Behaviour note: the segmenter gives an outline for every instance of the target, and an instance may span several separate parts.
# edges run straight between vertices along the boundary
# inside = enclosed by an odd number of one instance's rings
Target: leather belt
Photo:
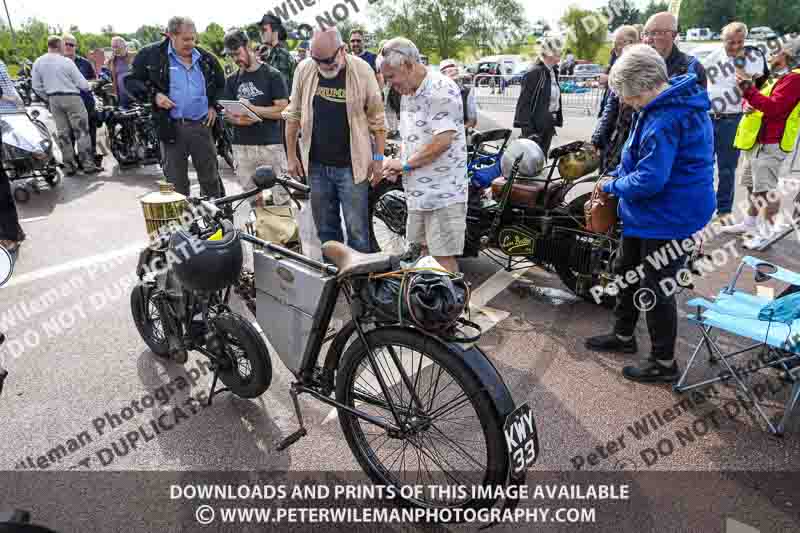
[[[207,119],[207,117],[203,117],[203,118],[195,120],[191,119],[181,118],[175,119],[177,123],[182,124],[200,124],[204,123]]]

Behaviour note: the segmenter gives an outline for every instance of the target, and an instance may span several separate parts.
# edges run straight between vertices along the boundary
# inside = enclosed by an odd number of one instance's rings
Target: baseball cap
[[[455,60],[451,59],[446,59],[442,61],[441,61],[439,65],[439,69],[442,73],[446,71],[447,69],[452,68],[458,68],[458,66]]]
[[[260,21],[259,26],[270,25],[274,27],[283,25],[281,18],[277,16],[270,14],[265,14]]]
[[[235,52],[240,48],[247,45],[249,41],[249,38],[245,32],[239,29],[235,29],[227,32],[224,37],[223,41],[224,47],[223,54],[230,54]]]

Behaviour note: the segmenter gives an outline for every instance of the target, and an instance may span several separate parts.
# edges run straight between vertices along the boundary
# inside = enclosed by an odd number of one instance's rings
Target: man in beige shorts
[[[233,58],[240,69],[226,80],[225,99],[242,101],[261,119],[260,121],[245,115],[226,115],[226,119],[234,125],[233,151],[238,164],[237,175],[243,188],[249,189],[255,186],[252,179],[257,167],[264,165],[271,167],[276,176],[286,175],[288,166],[286,156],[281,139],[280,126],[281,112],[288,106],[288,90],[280,73],[272,67],[259,62],[254,51],[250,46],[247,34],[241,30],[231,30],[224,36],[225,54]],[[284,190],[278,186],[272,188],[273,201],[277,206],[290,200]],[[256,198],[256,205],[263,205],[262,196]]]
[[[465,241],[468,183],[466,163],[467,155],[463,107],[460,89],[454,81],[439,72],[431,72],[422,64],[418,49],[410,40],[396,37],[385,44],[378,57],[378,65],[386,81],[402,96],[400,118],[401,158],[384,161],[383,177],[394,180],[402,174],[408,210],[406,237],[410,243],[422,245],[424,254],[433,256],[441,266],[452,272],[458,272],[456,257],[463,253]]]

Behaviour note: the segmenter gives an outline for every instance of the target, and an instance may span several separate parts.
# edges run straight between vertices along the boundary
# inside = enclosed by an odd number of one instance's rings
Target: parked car
[[[749,34],[749,38],[755,40],[762,41],[779,38],[778,37],[777,33],[769,27],[755,27],[750,30]]]
[[[604,68],[598,64],[591,63],[587,64],[580,64],[576,65],[574,71],[573,76],[596,76],[604,73]]]
[[[711,40],[712,33],[710,28],[706,27],[707,28],[692,28],[688,30],[686,36],[686,40],[691,41],[704,41]]]
[[[522,80],[526,73],[530,71],[534,64],[533,62],[525,62],[517,65],[511,78],[510,84],[514,85],[521,84]]]
[[[715,33],[711,35],[711,40],[717,41],[721,40],[721,34],[719,33]]]
[[[516,66],[524,60],[521,55],[500,55],[498,56],[490,56],[482,58],[478,63],[478,69],[476,77],[479,78],[481,74],[486,75],[503,76],[506,82],[510,82],[515,70]],[[489,84],[486,78],[482,81],[478,80],[479,85]]]

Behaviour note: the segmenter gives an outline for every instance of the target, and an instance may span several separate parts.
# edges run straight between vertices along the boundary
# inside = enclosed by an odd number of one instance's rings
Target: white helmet
[[[541,148],[537,143],[530,139],[520,138],[511,143],[505,152],[503,156],[501,164],[503,176],[507,179],[510,177],[512,169],[516,160],[522,156],[519,168],[519,175],[525,177],[536,177],[542,172],[545,162],[545,156]]]

